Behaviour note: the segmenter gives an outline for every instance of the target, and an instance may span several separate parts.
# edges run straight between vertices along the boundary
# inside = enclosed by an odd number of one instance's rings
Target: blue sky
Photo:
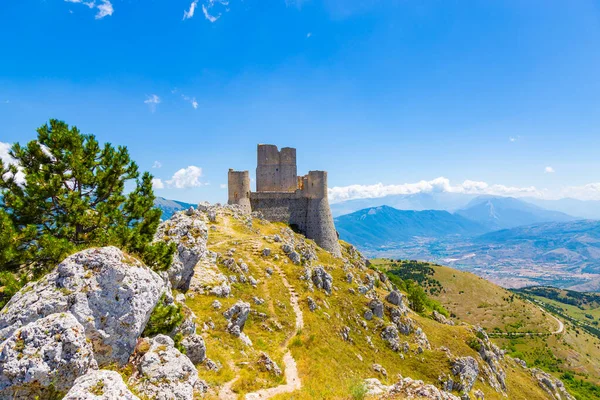
[[[161,196],[188,201],[225,201],[227,168],[255,170],[255,144],[259,142],[298,148],[299,173],[318,168],[328,170],[332,200],[397,193],[439,190],[516,195],[600,199],[600,1],[566,1],[338,0],[231,0],[226,4],[217,0],[85,0],[19,0],[0,4],[0,156],[6,158],[7,144],[35,139],[35,129],[51,118],[59,118],[104,141],[126,145],[142,169],[151,171],[159,181],[156,192]]]

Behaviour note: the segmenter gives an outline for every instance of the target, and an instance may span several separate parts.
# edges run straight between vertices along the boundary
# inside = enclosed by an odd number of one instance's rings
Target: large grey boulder
[[[397,290],[393,290],[386,296],[386,300],[390,303],[397,306],[402,305],[403,299],[404,296],[398,291]]]
[[[32,399],[37,397],[44,398],[50,396],[53,392],[66,393],[78,377],[97,367],[92,348],[85,335],[83,326],[69,313],[57,313],[28,324],[14,331],[0,346],[0,399]]]
[[[384,304],[378,299],[373,299],[369,302],[368,306],[373,313],[373,315],[379,318],[383,318],[384,314]]]
[[[154,241],[162,241],[176,244],[177,250],[173,256],[173,262],[171,266],[167,271],[170,281],[174,288],[187,290],[196,265],[203,257],[207,255],[207,249],[206,245],[208,237],[208,230],[204,221],[201,217],[201,212],[180,212],[175,214],[168,220],[160,224],[154,237]]]
[[[165,287],[163,280],[156,274],[136,259],[125,254],[115,247],[86,249],[67,258],[53,271],[39,281],[29,283],[15,295],[0,313],[0,340],[4,340],[22,326],[55,313],[70,312],[85,329],[85,334],[92,343],[96,360],[102,366],[116,362],[120,364],[126,363],[134,348],[137,340],[145,327],[151,313]]]
[[[128,383],[142,396],[156,400],[193,400],[195,392],[203,390],[204,384],[198,377],[198,373],[193,363],[175,348],[173,340],[165,335],[158,335],[152,339],[142,339],[138,345],[134,356],[133,363],[135,370]]]
[[[62,400],[141,400],[131,392],[125,384],[120,374],[114,371],[104,370],[93,370],[75,380],[74,384],[66,395]]]

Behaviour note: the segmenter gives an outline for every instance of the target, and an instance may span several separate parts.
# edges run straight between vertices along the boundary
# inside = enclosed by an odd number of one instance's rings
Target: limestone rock
[[[402,379],[391,388],[389,392],[389,397],[383,397],[386,398],[414,398],[436,400],[460,400],[460,398],[448,392],[441,390],[430,384],[426,384],[420,380],[415,380],[407,377]]]
[[[536,368],[532,368],[530,371],[533,376],[537,381],[540,387],[549,395],[551,399],[558,400],[575,400],[575,398],[568,393],[564,386],[563,382],[547,373]]]
[[[373,378],[368,378],[370,379],[365,379],[364,384],[366,391],[365,396],[379,396],[383,395],[387,393],[391,390],[391,386],[387,386],[382,384],[379,379]]]
[[[48,396],[48,391],[53,390],[66,393],[77,378],[98,367],[94,357],[92,347],[87,341],[83,327],[72,314],[67,312],[53,314],[30,323],[16,330],[0,346],[0,399],[25,399]]]
[[[386,301],[387,301],[392,304],[397,306],[402,304],[404,295],[403,296],[399,291],[395,290],[391,292],[386,296]]]
[[[282,372],[278,365],[265,353],[261,351],[261,354],[257,362],[261,370],[272,373],[276,376],[281,376]]]
[[[289,259],[295,264],[297,265],[301,263],[301,259],[300,254],[295,251],[292,251],[292,252],[288,254]]]
[[[462,357],[453,361],[452,370],[453,375],[459,379],[459,382],[455,382],[452,389],[460,392],[469,393],[477,379],[479,372],[479,367],[478,363],[474,358],[469,356],[470,357]]]
[[[194,272],[194,268],[198,261],[207,254],[206,244],[208,237],[208,230],[205,223],[194,210],[191,214],[182,212],[176,213],[168,220],[161,223],[158,228],[153,241],[162,241],[176,244],[177,250],[173,256],[173,260],[172,264],[168,270],[169,279],[174,288],[187,290],[190,284],[191,277]]]
[[[437,322],[453,326],[455,325],[454,321],[447,319],[445,316],[434,310],[432,313],[432,316]]]
[[[266,257],[270,256],[271,252],[272,251],[268,248],[264,248],[262,252],[262,255]]]
[[[52,314],[70,311],[85,329],[85,334],[92,343],[96,360],[101,366],[116,362],[124,365],[133,349],[164,289],[165,283],[157,274],[132,257],[126,255],[114,247],[88,249],[68,257],[53,271],[37,282],[31,282],[18,292],[5,307],[0,317],[0,338],[7,338],[10,334],[23,325]]]
[[[229,321],[227,329],[229,332],[235,336],[239,336],[243,330],[246,321],[250,312],[250,304],[240,301],[237,302],[223,314],[225,318]]]
[[[317,303],[310,297],[307,298],[307,299],[309,310],[312,312],[314,312],[318,307]]]
[[[329,294],[331,294],[333,287],[333,279],[331,275],[325,271],[325,269],[321,266],[315,268],[312,272],[312,281],[315,286],[319,289],[323,289]]]
[[[382,339],[387,342],[390,348],[394,351],[400,351],[399,335],[397,327],[394,325],[387,325],[383,330],[381,334]]]
[[[368,306],[373,313],[373,315],[379,318],[383,318],[384,312],[384,306],[382,302],[378,299],[374,299],[369,302]]]
[[[181,344],[185,350],[185,353],[190,360],[195,364],[201,363],[205,360],[206,356],[206,348],[204,340],[201,336],[196,334],[191,335],[186,337],[181,341]]]
[[[379,364],[373,364],[372,367],[374,371],[379,373],[385,377],[387,377],[387,372],[385,368]]]
[[[135,369],[129,383],[140,395],[157,400],[193,400],[195,389],[204,389],[204,384],[198,379],[198,372],[189,358],[179,352],[175,347],[172,339],[164,335],[158,335],[152,339],[143,339],[139,342],[134,355],[133,365]]]
[[[125,384],[120,374],[114,371],[102,370],[93,370],[80,377],[75,381],[73,386],[62,400],[139,400],[139,398],[131,393]]]

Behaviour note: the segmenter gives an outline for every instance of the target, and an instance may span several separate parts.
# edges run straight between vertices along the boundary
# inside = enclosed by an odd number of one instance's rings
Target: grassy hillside
[[[272,397],[278,399],[333,399],[364,398],[363,379],[376,377],[386,384],[396,383],[398,374],[438,386],[440,377],[451,374],[451,361],[457,357],[471,356],[483,363],[473,345],[477,340],[475,329],[468,324],[452,326],[435,321],[431,316],[434,304],[427,302],[421,313],[410,312],[408,316],[427,336],[431,349],[422,350],[415,334],[400,335],[400,340],[407,343],[407,351],[400,353],[392,351],[381,335],[383,328],[391,323],[389,314],[368,321],[363,316],[370,301],[356,289],[370,281],[374,284],[374,291],[381,300],[387,295],[390,281],[384,278],[374,269],[368,268],[353,247],[343,243],[343,258],[337,259],[281,224],[255,220],[251,222],[223,212],[210,224],[208,248],[220,254],[214,266],[196,266],[208,277],[208,271],[232,275],[223,262],[230,256],[240,263],[247,264],[248,274],[258,281],[256,288],[247,283],[233,283],[231,298],[221,298],[207,292],[187,295],[186,303],[198,317],[197,326],[207,342],[207,356],[223,367],[217,372],[201,371],[200,376],[208,381],[215,390],[208,398],[241,398],[247,393],[285,383],[285,372],[277,377],[260,369],[256,361],[262,352],[267,353],[281,368],[285,369],[284,355],[290,350],[296,364],[302,387],[291,395],[287,393]],[[316,259],[302,264],[322,265],[333,278],[333,292],[329,294],[309,284],[303,277],[306,265],[294,265],[282,250],[282,243],[274,241],[276,234],[315,254]],[[500,362],[506,374],[506,393],[509,399],[547,399],[548,395],[538,385],[527,370],[519,366],[509,357]],[[223,312],[239,299],[251,303],[252,310],[244,330],[253,344],[249,346],[227,332]],[[475,382],[473,391],[480,390],[488,400],[506,398],[483,379]],[[304,325],[299,329],[293,299],[297,299]],[[379,364],[387,370],[387,378],[374,371],[373,364]],[[314,312],[309,310],[308,296],[319,306]],[[212,304],[217,299],[223,307],[216,310]],[[272,250],[268,257],[263,254],[264,248]],[[263,304],[256,304],[255,297],[265,300]],[[348,272],[353,274],[352,284],[347,277]],[[342,338],[345,331],[349,337]]]
[[[433,297],[441,303],[457,320],[479,325],[489,332],[495,342],[508,351],[510,355],[525,360],[528,365],[540,368],[562,378],[569,389],[578,399],[596,399],[600,397],[600,340],[557,314],[552,316],[549,311],[543,310],[529,299],[495,285],[473,274],[459,271],[446,267],[425,263],[420,269],[434,271],[426,278],[438,282],[438,289],[433,292]],[[376,259],[375,264],[390,269],[402,268],[402,263]],[[559,327],[555,317],[565,324],[562,332],[553,334]],[[589,300],[596,297],[585,297]],[[563,305],[566,310],[570,307]]]

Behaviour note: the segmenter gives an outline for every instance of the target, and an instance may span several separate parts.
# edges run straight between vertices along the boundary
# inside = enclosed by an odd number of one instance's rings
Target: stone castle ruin
[[[328,201],[327,178],[327,171],[311,171],[305,176],[297,176],[296,155],[296,149],[287,147],[280,150],[274,145],[259,144],[257,151],[258,159],[256,173],[256,192],[251,192],[249,172],[229,170],[228,177],[228,203],[240,205],[248,212],[255,211],[261,212],[267,220],[274,222],[286,222],[309,238],[314,240],[319,246],[337,256],[341,255],[340,247]]]

